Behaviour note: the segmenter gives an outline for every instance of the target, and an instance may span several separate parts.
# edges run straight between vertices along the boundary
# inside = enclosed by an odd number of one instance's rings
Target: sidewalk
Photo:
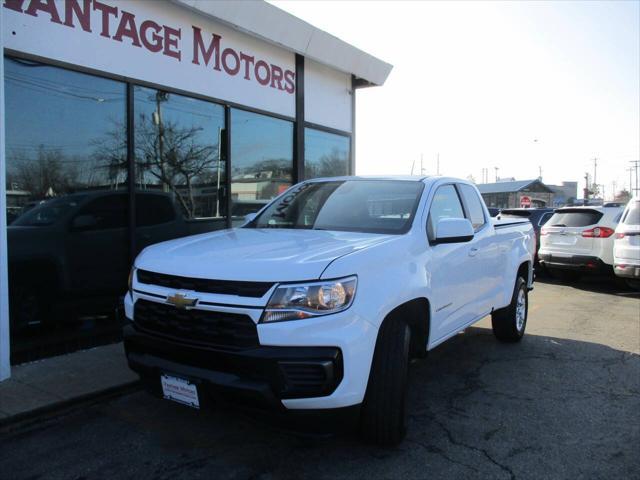
[[[128,368],[123,349],[122,342],[23,364],[12,367],[11,378],[0,383],[0,426],[27,419],[68,407],[76,403],[125,390],[134,386],[139,377]]]

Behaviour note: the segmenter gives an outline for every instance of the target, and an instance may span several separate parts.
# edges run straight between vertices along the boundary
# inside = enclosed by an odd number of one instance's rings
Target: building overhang
[[[393,66],[298,18],[265,1],[205,0],[170,0],[174,3],[203,15],[208,16],[237,30],[305,57],[339,71],[354,75],[356,88],[368,86],[383,86]]]

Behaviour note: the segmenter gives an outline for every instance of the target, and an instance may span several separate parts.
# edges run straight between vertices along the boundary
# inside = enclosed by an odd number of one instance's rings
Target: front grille
[[[199,292],[217,294],[234,295],[259,298],[265,295],[274,284],[271,282],[256,282],[213,280],[187,277],[158,273],[139,269],[137,272],[137,280],[141,283],[160,286],[180,290],[191,290]]]
[[[234,349],[254,347],[259,345],[256,325],[249,316],[242,314],[207,311],[194,309],[188,310],[182,310],[166,304],[139,299],[135,302],[134,313],[134,322],[140,328],[151,333],[158,334],[187,342]]]

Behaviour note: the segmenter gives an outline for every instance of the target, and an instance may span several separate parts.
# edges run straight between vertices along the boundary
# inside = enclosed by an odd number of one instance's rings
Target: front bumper
[[[541,264],[549,268],[578,271],[586,273],[605,273],[610,272],[611,266],[602,261],[600,258],[592,256],[584,256],[580,255],[562,256],[555,255],[551,253],[545,253],[539,252],[539,260]]]
[[[244,406],[280,410],[284,409],[281,399],[326,396],[334,392],[343,375],[342,354],[337,347],[273,347],[265,346],[229,351],[218,349],[198,347],[165,339],[140,331],[133,324],[124,327],[124,346],[130,368],[139,374],[151,391],[161,395],[160,378],[161,374],[170,374],[187,379],[196,384],[200,395],[211,401],[219,401]]]
[[[640,279],[640,264],[630,264],[616,263],[614,266],[614,271],[617,276],[625,278],[636,279]]]
[[[258,346],[233,350],[177,341],[143,331],[133,322],[124,329],[124,342],[129,364],[155,392],[160,390],[160,373],[171,373],[197,382],[209,396],[276,411],[283,410],[292,411],[337,410],[361,404],[365,393],[378,330],[364,318],[354,306],[340,313],[297,321],[276,322],[271,324],[257,324]],[[126,317],[130,320],[134,318],[134,299],[144,298],[137,294],[126,294],[124,304]],[[253,309],[247,312],[259,319],[261,310]],[[318,382],[322,371],[325,382]],[[202,307],[208,309],[218,309],[223,307]],[[301,388],[306,381],[308,388]]]

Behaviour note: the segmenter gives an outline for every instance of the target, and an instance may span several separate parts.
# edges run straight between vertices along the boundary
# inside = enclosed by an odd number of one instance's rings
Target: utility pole
[[[542,168],[543,167],[539,166],[539,180],[542,181]]]
[[[630,167],[626,169],[629,173],[629,192],[632,196],[633,194],[632,175],[632,173],[634,169]]]
[[[421,152],[420,159],[420,174],[421,176],[424,175],[423,160],[423,155]]]
[[[640,160],[634,160],[629,162],[634,166],[632,167],[635,173],[635,187],[632,192],[632,197],[634,192],[638,195],[639,188],[638,181],[639,183],[638,174],[638,170],[640,167]]]
[[[494,167],[495,171],[495,181],[497,184],[498,180],[498,175],[499,167]]]
[[[593,180],[593,184],[597,184],[597,158],[595,158],[593,159],[594,165],[594,171]]]
[[[583,196],[584,197],[583,201],[583,205],[587,205],[588,204],[589,194],[589,173],[585,171],[585,177],[584,175],[585,182],[585,186]]]

